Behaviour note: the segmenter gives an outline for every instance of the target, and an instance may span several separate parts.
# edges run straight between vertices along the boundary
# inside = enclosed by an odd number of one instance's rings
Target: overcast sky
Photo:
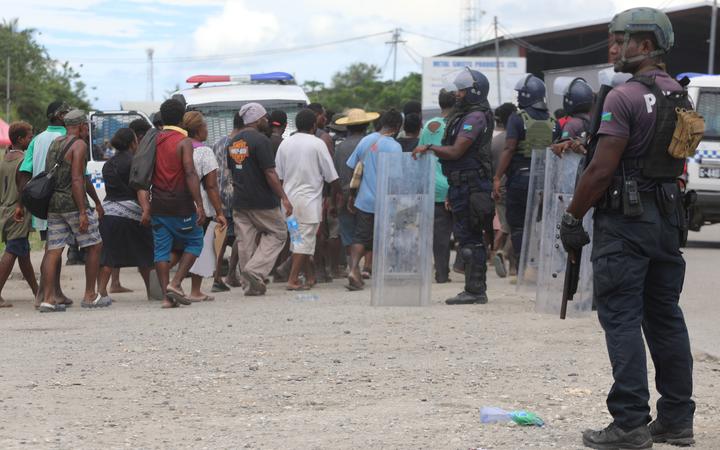
[[[21,28],[36,28],[38,41],[45,45],[53,58],[70,61],[90,88],[88,92],[95,107],[102,109],[118,109],[120,100],[145,100],[147,93],[146,48],[155,50],[155,100],[161,100],[177,85],[184,87],[186,77],[195,74],[240,74],[270,71],[286,71],[294,74],[300,84],[308,79],[328,82],[333,74],[354,62],[365,62],[384,67],[383,78],[392,78],[392,58],[388,58],[390,34],[308,50],[270,54],[265,51],[331,42],[388,31],[398,27],[408,31],[401,38],[407,41],[398,53],[398,77],[412,71],[420,72],[420,56],[430,56],[456,48],[461,38],[461,13],[465,0],[281,0],[257,2],[241,0],[47,0],[0,0],[0,14],[3,19],[19,18]],[[478,26],[478,34],[485,38],[490,37],[492,17],[497,15],[502,26],[512,32],[517,32],[609,17],[621,10],[634,6],[673,7],[695,1],[691,0],[613,0],[605,2],[590,2],[583,0],[553,0],[538,2],[523,0],[480,1],[481,8],[486,11]],[[228,56],[202,61],[197,58],[218,55]]]

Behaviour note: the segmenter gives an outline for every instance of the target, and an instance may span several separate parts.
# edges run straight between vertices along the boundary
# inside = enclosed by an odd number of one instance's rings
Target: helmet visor
[[[515,85],[514,90],[518,91],[523,90],[527,82],[528,78],[532,76],[533,75],[528,73],[521,76],[517,81]]]
[[[572,83],[576,78],[570,77],[566,77],[562,76],[556,78],[553,83],[553,93],[556,95],[566,95]]]
[[[473,77],[468,68],[465,68],[460,71],[456,73],[454,78],[453,83],[455,87],[455,90],[459,90],[468,89],[474,86],[475,81]]]

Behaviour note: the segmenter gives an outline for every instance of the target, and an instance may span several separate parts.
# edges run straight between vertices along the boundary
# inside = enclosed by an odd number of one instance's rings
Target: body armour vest
[[[525,127],[525,140],[518,142],[518,148],[524,157],[531,158],[533,149],[544,149],[550,146],[553,140],[553,132],[555,125],[555,120],[551,118],[544,120],[538,120],[534,119],[524,110],[520,110],[518,114],[522,119]]]
[[[648,87],[656,99],[656,115],[655,128],[652,139],[640,158],[623,158],[622,162],[625,168],[635,168],[640,169],[642,177],[650,179],[673,179],[682,175],[686,159],[679,159],[672,156],[668,153],[677,122],[677,109],[691,109],[691,104],[688,99],[687,90],[665,93],[656,85],[654,77],[644,77],[640,76],[632,78],[629,82],[638,82]]]
[[[443,173],[447,176],[452,172],[460,170],[481,170],[485,178],[492,179],[493,174],[492,169],[492,157],[491,146],[494,127],[494,121],[493,116],[488,108],[477,108],[462,114],[458,114],[450,118],[446,128],[446,132],[442,142],[442,146],[453,146],[460,132],[465,116],[471,112],[480,111],[485,115],[486,127],[472,143],[463,156],[456,160],[440,160],[443,169]]]

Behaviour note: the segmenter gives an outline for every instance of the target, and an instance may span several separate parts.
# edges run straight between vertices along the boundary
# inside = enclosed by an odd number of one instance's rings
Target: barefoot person
[[[324,142],[316,136],[316,118],[313,110],[303,109],[297,115],[295,121],[298,132],[283,141],[280,145],[275,160],[277,173],[283,183],[283,188],[293,206],[294,215],[298,222],[301,238],[300,242],[291,242],[292,265],[287,286],[287,290],[304,290],[313,286],[316,281],[311,257],[315,252],[316,237],[322,217],[323,202],[322,198],[324,183],[330,183],[333,193],[332,198],[337,198],[339,191],[338,176],[331,157]],[[301,284],[298,277],[301,271],[305,273],[306,285]]]
[[[108,292],[108,282],[113,272],[121,267],[137,267],[143,279],[149,299],[149,281],[150,271],[153,265],[153,238],[151,228],[141,225],[143,211],[137,199],[137,192],[128,186],[133,155],[138,145],[135,133],[130,128],[120,128],[112,138],[111,144],[116,151],[115,155],[104,164],[102,171],[106,189],[106,196],[103,204],[105,213],[99,228],[104,242],[100,260],[101,268],[98,285],[100,296],[112,302]],[[111,287],[109,293],[116,293]]]
[[[28,239],[30,228],[31,217],[18,202],[18,193],[16,181],[18,169],[24,158],[24,153],[33,137],[32,126],[25,122],[15,122],[10,125],[8,132],[11,144],[0,164],[0,185],[2,189],[0,193],[0,230],[2,230],[2,239],[5,244],[5,250],[0,261],[0,294],[4,286],[17,260],[21,271],[32,291],[33,295],[37,295],[38,286],[35,277],[35,273],[30,258],[30,247]],[[6,302],[0,295],[0,308],[11,307],[11,303]]]
[[[178,100],[168,99],[161,106],[160,111],[164,125],[162,130],[157,136],[155,165],[152,180],[152,194],[151,209],[154,244],[154,260],[163,295],[163,308],[174,308],[179,304],[190,305],[191,301],[182,290],[181,283],[202,251],[203,239],[202,224],[205,218],[199,180],[193,162],[193,146],[185,130],[180,127],[185,111],[184,105]],[[175,277],[170,281],[170,254],[174,243],[180,244],[184,248]],[[146,191],[139,191],[137,200],[144,202]]]
[[[102,209],[98,207],[98,213],[89,207],[86,190],[86,157],[88,150],[89,122],[85,111],[75,109],[67,113],[65,120],[67,135],[56,139],[49,148],[45,166],[49,168],[57,164],[54,190],[50,200],[48,211],[48,241],[45,259],[45,264],[42,268],[42,276],[46,283],[44,287],[44,299],[39,308],[40,312],[51,312],[64,311],[63,307],[56,306],[54,279],[65,246],[74,241],[80,249],[85,249],[85,291],[81,306],[93,308],[110,306],[110,301],[101,297],[95,290],[99,268],[99,260],[102,242],[98,228],[98,220],[102,218]]]

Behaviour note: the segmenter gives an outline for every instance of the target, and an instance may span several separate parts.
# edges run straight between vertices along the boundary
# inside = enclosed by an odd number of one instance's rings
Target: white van
[[[144,113],[137,111],[90,111],[89,115],[90,125],[89,151],[87,169],[98,195],[98,198],[102,200],[105,196],[105,186],[102,174],[102,169],[106,160],[110,158],[114,153],[114,149],[108,144],[118,129],[126,127],[133,121],[137,119],[142,119],[151,124],[150,120]]]
[[[309,104],[309,99],[303,89],[296,84],[293,76],[283,72],[267,73],[235,76],[221,75],[200,75],[189,77],[186,81],[194,86],[174,93],[173,98],[183,97],[187,110],[196,110],[204,115],[208,125],[207,145],[213,145],[217,140],[226,135],[233,129],[233,117],[243,104],[254,102],[262,104],[269,113],[275,110],[283,110],[288,116],[287,136],[295,130],[295,117],[298,112]]]
[[[691,212],[690,230],[699,231],[702,226],[720,222],[720,76],[697,76],[692,78],[687,88],[696,110],[705,118],[705,135],[699,146],[695,157],[688,160],[686,169],[687,189],[697,191],[697,200]]]

